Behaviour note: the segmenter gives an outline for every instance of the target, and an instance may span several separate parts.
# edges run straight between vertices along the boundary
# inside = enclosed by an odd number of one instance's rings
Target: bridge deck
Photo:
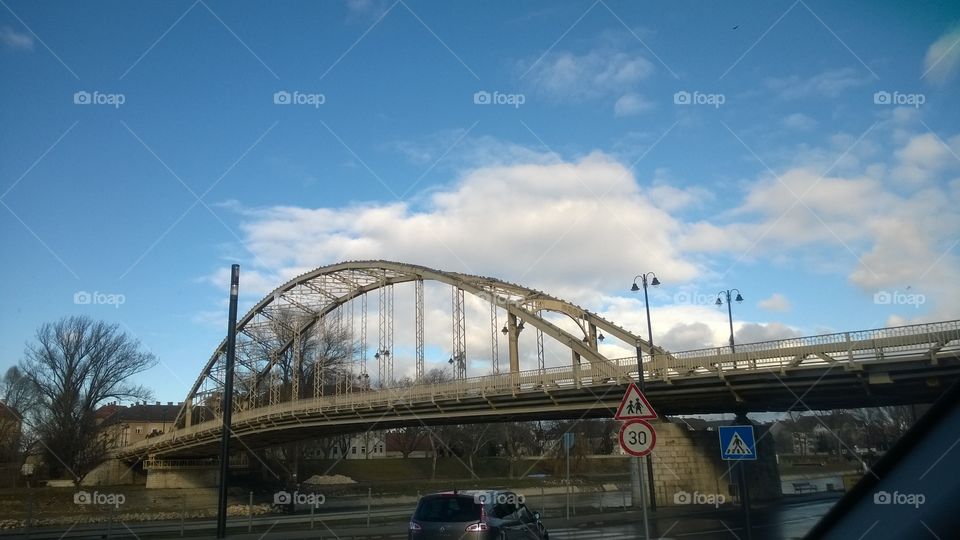
[[[960,378],[960,320],[938,323],[783,340],[738,346],[735,353],[726,348],[703,349],[655,357],[644,364],[648,395],[659,414],[718,413],[742,409],[750,411],[778,411],[841,408],[931,402],[954,380]],[[532,419],[611,417],[628,383],[637,377],[636,358],[625,358],[614,361],[615,373],[606,366],[563,367],[465,379],[451,383],[409,386],[290,401],[233,413],[233,430],[244,445],[254,448],[329,434],[383,429],[419,423],[427,425]],[[222,422],[217,419],[180,429],[118,450],[116,456],[126,459],[156,455],[215,455]]]

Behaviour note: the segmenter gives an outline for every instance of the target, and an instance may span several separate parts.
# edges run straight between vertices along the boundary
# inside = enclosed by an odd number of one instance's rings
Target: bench
[[[808,482],[793,482],[792,485],[795,493],[799,493],[812,492],[818,491],[818,487]]]

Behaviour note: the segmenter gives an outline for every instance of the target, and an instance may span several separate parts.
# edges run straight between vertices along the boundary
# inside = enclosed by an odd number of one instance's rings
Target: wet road
[[[650,516],[650,538],[731,539],[745,539],[742,513],[732,508],[685,515],[669,515],[665,512]],[[751,513],[753,540],[781,540],[801,538],[834,504],[835,499],[782,505],[766,509],[756,509]],[[644,527],[638,516],[638,521],[629,524],[615,523],[589,523],[576,527],[551,528],[551,539],[560,540],[572,539],[581,540],[593,540],[644,539]]]

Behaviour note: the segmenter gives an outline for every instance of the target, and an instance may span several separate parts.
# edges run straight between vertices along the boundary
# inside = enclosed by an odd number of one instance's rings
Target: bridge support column
[[[510,370],[512,374],[518,374],[520,370],[519,365],[518,336],[517,319],[516,315],[512,313],[508,313],[508,330],[509,352]]]
[[[185,403],[185,407],[184,412],[185,416],[184,421],[184,426],[189,428],[192,424],[192,400],[188,399]]]
[[[572,355],[572,368],[575,380],[576,388],[582,388],[581,379],[581,356],[575,351],[571,351]]]

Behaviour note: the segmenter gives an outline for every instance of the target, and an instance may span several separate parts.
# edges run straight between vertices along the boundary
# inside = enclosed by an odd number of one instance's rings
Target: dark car
[[[523,497],[508,491],[452,491],[426,495],[419,500],[417,507],[409,522],[408,540],[548,540],[549,536],[540,519],[540,513],[529,510],[524,503]]]

